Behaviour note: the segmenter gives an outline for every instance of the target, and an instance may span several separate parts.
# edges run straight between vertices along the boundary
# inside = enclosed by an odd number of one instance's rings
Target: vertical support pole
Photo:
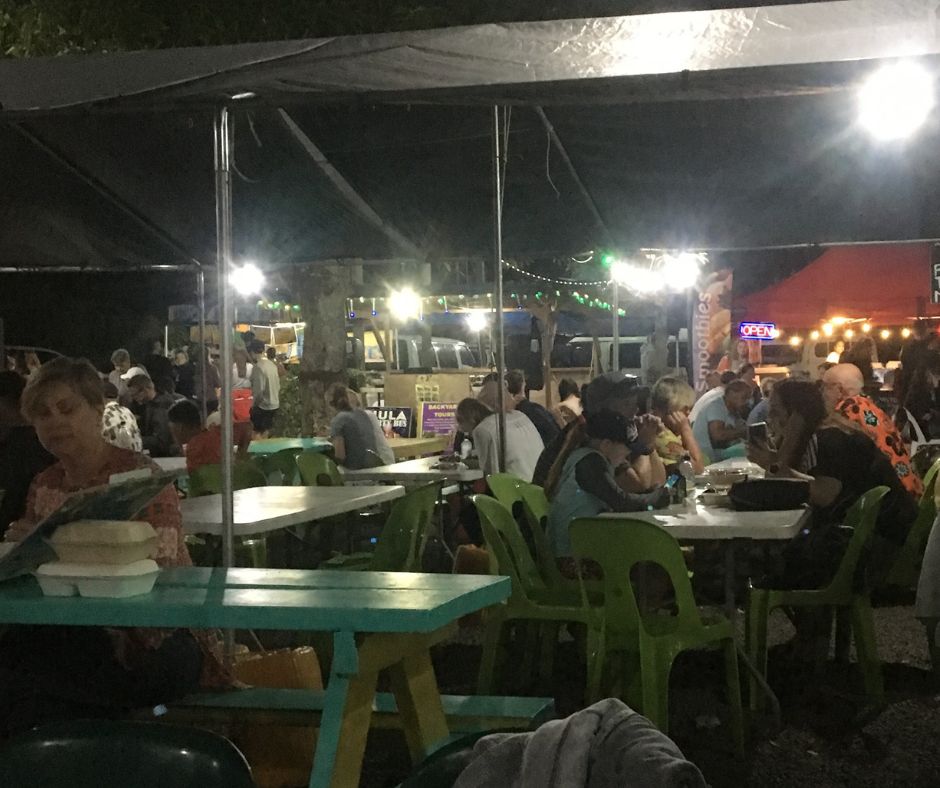
[[[233,142],[233,130],[229,108],[222,106],[217,112],[215,120],[215,181],[217,236],[217,264],[218,274],[220,357],[222,388],[219,404],[221,420],[222,466],[222,551],[223,567],[233,566],[233,485],[232,481],[233,463],[232,364],[232,337],[234,314],[232,294],[228,284],[232,257],[232,196],[231,157]]]
[[[497,321],[497,372],[499,377],[497,407],[498,438],[499,448],[498,456],[500,472],[505,472],[505,346],[503,302],[502,235],[502,152],[500,118],[500,107],[494,104],[493,114],[493,243]]]
[[[199,315],[198,332],[198,342],[200,349],[199,367],[201,384],[201,391],[197,392],[200,400],[202,423],[205,424],[207,417],[207,370],[208,362],[206,350],[206,311],[205,288],[205,274],[201,266],[197,275],[197,284]]]
[[[619,352],[620,336],[619,307],[620,300],[619,295],[619,284],[613,280],[611,281],[612,295],[612,364],[611,369],[617,372],[620,368]]]

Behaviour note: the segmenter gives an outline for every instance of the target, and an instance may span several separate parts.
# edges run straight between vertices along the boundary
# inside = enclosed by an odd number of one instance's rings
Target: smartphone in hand
[[[747,443],[759,446],[769,446],[769,434],[766,422],[757,422],[747,426]]]

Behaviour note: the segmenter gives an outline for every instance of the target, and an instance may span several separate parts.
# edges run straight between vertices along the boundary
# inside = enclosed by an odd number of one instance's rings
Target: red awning
[[[879,324],[896,325],[908,322],[916,316],[940,316],[940,304],[931,304],[931,244],[911,244],[832,247],[803,269],[775,285],[734,301],[734,321],[762,321],[773,322],[783,327],[804,328],[836,316],[852,319],[866,319]]]

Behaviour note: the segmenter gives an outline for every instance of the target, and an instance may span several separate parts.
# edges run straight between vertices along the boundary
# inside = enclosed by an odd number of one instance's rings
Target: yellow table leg
[[[416,765],[433,751],[434,747],[447,738],[449,732],[429,651],[422,651],[404,657],[401,661],[389,668],[389,676],[412,761]]]

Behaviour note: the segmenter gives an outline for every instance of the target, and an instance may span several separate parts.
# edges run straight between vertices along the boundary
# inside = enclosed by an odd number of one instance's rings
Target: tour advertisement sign
[[[428,402],[422,402],[421,407],[420,427],[422,436],[435,435],[451,435],[456,433],[457,429],[456,411],[458,403]]]

